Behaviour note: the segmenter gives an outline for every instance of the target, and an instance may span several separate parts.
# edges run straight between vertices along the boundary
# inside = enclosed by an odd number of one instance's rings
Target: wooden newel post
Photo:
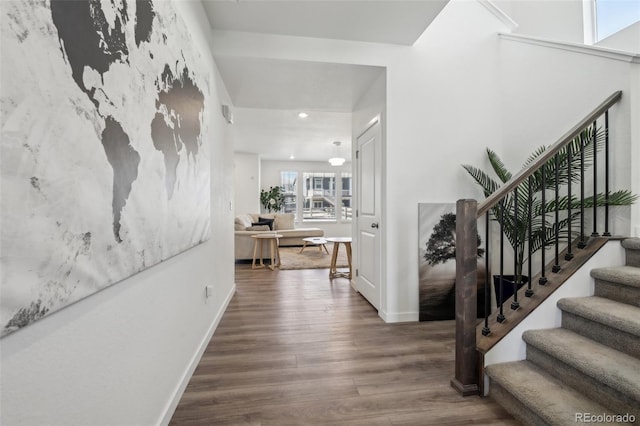
[[[475,395],[479,393],[478,382],[478,358],[476,348],[477,300],[477,200],[458,200],[456,207],[456,255],[455,306],[456,328],[455,367],[455,376],[451,381],[451,385],[464,396]]]

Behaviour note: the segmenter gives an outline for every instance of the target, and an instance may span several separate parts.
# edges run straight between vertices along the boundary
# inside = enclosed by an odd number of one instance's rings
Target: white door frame
[[[381,112],[372,118],[369,122],[355,133],[356,137],[352,146],[352,158],[356,158],[358,147],[357,140],[378,122],[380,127],[380,185],[379,232],[380,249],[379,286],[380,291],[378,313],[385,320],[387,307],[386,282],[386,224],[385,220],[386,181],[385,176],[386,148],[385,129]],[[352,233],[355,237],[353,246],[354,274],[351,285],[354,290],[358,291],[356,272],[359,266],[358,263],[360,246],[359,233],[360,217],[356,216],[353,221],[352,226]],[[352,183],[356,189],[354,192],[354,206],[359,208],[361,195],[359,192],[360,182],[356,180],[360,178],[359,161],[355,160],[354,165]]]

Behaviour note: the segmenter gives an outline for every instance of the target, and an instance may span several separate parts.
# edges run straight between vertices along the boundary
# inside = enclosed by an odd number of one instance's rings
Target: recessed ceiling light
[[[292,160],[296,159],[295,158],[294,155],[290,155],[289,159]]]
[[[300,112],[298,115],[299,118],[303,118],[303,119],[308,117],[308,114],[304,112]]]

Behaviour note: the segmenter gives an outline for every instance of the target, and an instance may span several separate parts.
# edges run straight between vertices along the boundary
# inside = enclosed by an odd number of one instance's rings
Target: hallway
[[[185,392],[172,419],[171,425],[273,425],[294,424],[430,425],[457,424],[518,425],[507,412],[487,398],[472,397],[462,398],[449,385],[454,366],[454,325],[452,321],[393,324],[385,324],[366,300],[352,290],[347,279],[336,279],[330,282],[325,269],[283,271],[251,270],[250,265],[236,265],[237,290]]]

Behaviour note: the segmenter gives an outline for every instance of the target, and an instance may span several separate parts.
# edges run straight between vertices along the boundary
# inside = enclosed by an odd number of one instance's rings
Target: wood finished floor
[[[351,425],[518,425],[507,412],[488,398],[459,396],[449,384],[454,372],[454,321],[392,324],[385,324],[371,305],[351,288],[347,279],[328,280],[328,270],[251,270],[249,265],[236,265],[237,290],[202,358],[171,420],[171,425],[293,425],[316,424]]]

